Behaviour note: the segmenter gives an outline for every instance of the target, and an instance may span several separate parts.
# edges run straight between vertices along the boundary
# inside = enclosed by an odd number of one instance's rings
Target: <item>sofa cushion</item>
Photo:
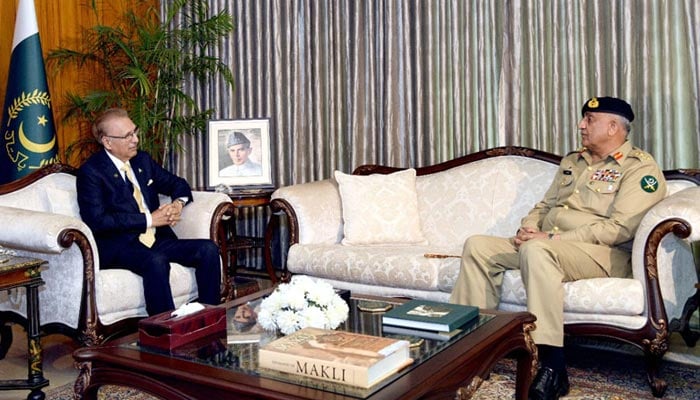
[[[45,188],[49,210],[54,213],[73,217],[80,218],[80,215],[76,192],[50,186]]]
[[[127,269],[103,269],[96,276],[96,300],[100,321],[106,325],[114,323],[126,317],[139,316],[143,317],[147,316],[142,278]],[[169,280],[174,302],[176,307],[193,300],[197,297],[197,287],[195,273],[195,269],[186,267],[172,262]],[[124,287],[139,288],[139,290],[124,290]]]
[[[372,285],[431,291],[437,291],[440,271],[450,264],[459,263],[459,259],[447,258],[429,258],[424,255],[431,252],[450,253],[456,249],[437,249],[433,247],[419,246],[353,246],[312,244],[306,245],[295,244],[289,248],[287,267],[294,274],[303,274],[316,277]]]
[[[644,292],[641,281],[635,279],[615,278],[591,278],[564,283],[565,292],[564,307],[565,312],[581,313],[638,316],[644,312]],[[501,302],[526,306],[527,300],[525,289],[521,277],[521,270],[510,270],[505,273],[502,287]]]
[[[344,227],[344,237],[341,244],[348,245],[387,245],[404,244],[409,245],[426,243],[422,232],[418,210],[416,188],[416,169],[408,169],[389,174],[375,174],[367,176],[351,175],[336,171],[335,178],[338,183],[342,206],[342,211]]]

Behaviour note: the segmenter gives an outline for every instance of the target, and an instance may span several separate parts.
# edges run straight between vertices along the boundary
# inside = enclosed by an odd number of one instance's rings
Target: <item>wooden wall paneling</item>
[[[38,26],[44,58],[49,51],[61,47],[74,48],[80,40],[83,30],[96,24],[97,20],[90,6],[92,0],[34,0]],[[61,120],[65,112],[65,95],[69,92],[83,93],[87,86],[86,75],[93,81],[105,78],[73,69],[66,69],[58,74],[46,64],[47,79],[52,99],[52,106],[59,145],[59,155],[62,161],[77,166],[75,160],[65,160],[65,147],[80,136],[80,127],[75,124],[66,125]],[[17,8],[19,0],[1,0],[0,7],[0,102],[4,106],[5,96]],[[157,8],[160,0],[117,0],[107,1],[97,0],[103,19],[100,23],[109,24],[129,6],[134,6],[138,9],[152,5]]]

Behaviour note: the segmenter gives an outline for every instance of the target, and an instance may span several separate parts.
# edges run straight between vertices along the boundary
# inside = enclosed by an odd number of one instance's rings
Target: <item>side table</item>
[[[41,389],[49,384],[48,380],[44,378],[42,366],[42,350],[39,330],[40,322],[38,287],[45,283],[41,277],[41,267],[46,264],[46,261],[31,258],[12,256],[0,256],[0,291],[24,286],[26,290],[27,318],[28,380],[0,380],[0,390],[15,390],[30,389],[27,399],[38,400],[43,400],[45,396]],[[0,342],[11,342],[11,337],[3,337]],[[7,329],[3,329],[3,336],[7,333]]]
[[[228,223],[228,238],[225,244],[226,248],[222,250],[225,255],[227,266],[231,279],[235,278],[238,263],[237,259],[239,250],[256,249],[263,249],[263,255],[266,272],[272,282],[276,283],[276,277],[274,269],[267,255],[270,251],[265,248],[265,230],[268,224],[269,216],[261,217],[254,212],[257,207],[265,207],[269,206],[271,196],[275,189],[271,187],[269,188],[241,189],[234,189],[227,193],[236,209],[234,216]],[[266,218],[261,224],[263,231],[261,236],[253,236],[239,232],[237,226],[238,222],[250,218]]]

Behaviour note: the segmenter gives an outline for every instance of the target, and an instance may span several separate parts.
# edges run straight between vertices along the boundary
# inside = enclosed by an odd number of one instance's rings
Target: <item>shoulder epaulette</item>
[[[642,161],[652,161],[653,157],[648,153],[640,149],[635,148],[629,153],[629,157],[633,157],[638,159]]]
[[[588,149],[585,147],[581,147],[577,149],[569,152],[569,153],[565,154],[568,156],[569,155],[576,154],[580,154],[586,151]]]

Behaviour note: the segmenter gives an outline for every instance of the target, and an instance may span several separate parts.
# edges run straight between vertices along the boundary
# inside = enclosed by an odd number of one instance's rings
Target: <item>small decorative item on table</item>
[[[380,301],[362,300],[359,301],[357,306],[360,311],[372,313],[381,313],[389,311],[393,306],[391,303]]]
[[[294,276],[289,284],[281,284],[266,298],[262,301],[258,318],[260,325],[267,330],[274,331],[278,330],[282,334],[287,335],[306,327],[312,327],[324,329],[335,329],[347,319],[349,311],[348,305],[336,292],[330,284],[312,279],[304,276]]]
[[[204,305],[201,309],[191,313],[176,314],[176,312],[168,311],[143,319],[139,323],[139,345],[170,351],[176,348],[206,337],[218,335],[225,336],[226,332],[226,311],[224,307]]]

